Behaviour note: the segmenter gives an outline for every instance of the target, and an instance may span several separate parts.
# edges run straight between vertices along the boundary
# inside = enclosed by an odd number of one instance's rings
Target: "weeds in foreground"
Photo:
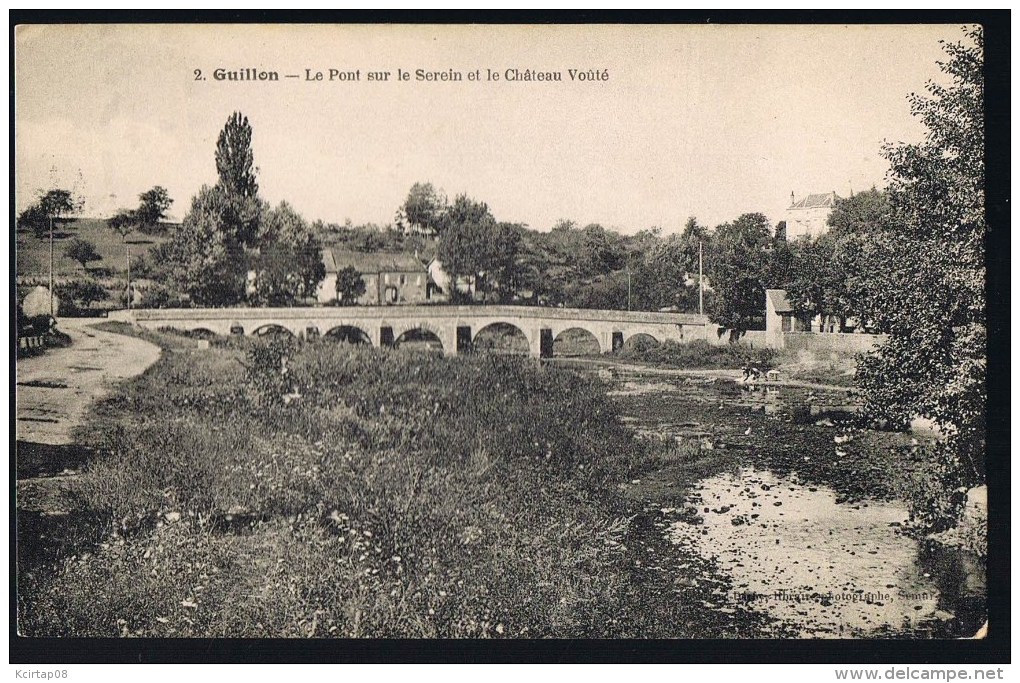
[[[86,509],[106,520],[107,536],[99,546],[62,559],[20,590],[20,630],[27,635],[125,636],[508,637],[689,637],[704,607],[675,600],[656,580],[636,579],[625,548],[634,510],[615,493],[617,484],[639,472],[685,456],[633,439],[597,380],[523,359],[486,356],[452,359],[409,353],[255,341],[245,348],[198,349],[168,345],[160,362],[97,406],[79,437],[105,454],[92,461],[74,490]]]

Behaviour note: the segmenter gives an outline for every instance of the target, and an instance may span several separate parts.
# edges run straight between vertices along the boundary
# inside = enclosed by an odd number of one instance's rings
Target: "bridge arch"
[[[252,336],[262,337],[279,336],[286,335],[290,337],[294,337],[296,336],[288,327],[274,323],[268,323],[254,328],[251,333]]]
[[[473,334],[472,346],[474,350],[493,353],[511,355],[528,355],[530,351],[530,343],[527,335],[519,326],[509,322],[497,321],[486,324]]]
[[[214,330],[204,327],[193,327],[185,331],[185,336],[196,339],[203,340],[211,340],[219,335]]]
[[[580,326],[566,327],[554,335],[553,342],[553,356],[566,356],[597,355],[602,352],[602,347],[596,334],[590,330]]]
[[[444,352],[445,348],[439,333],[430,329],[430,326],[424,325],[419,325],[404,329],[401,333],[394,338],[393,344],[394,348],[399,348],[402,346],[409,349],[423,351],[433,351]]]
[[[627,336],[624,341],[623,345],[623,349],[630,351],[639,351],[660,346],[662,343],[657,337],[647,332],[637,332]]]
[[[344,324],[333,327],[324,333],[323,338],[344,343],[353,344],[364,344],[371,345],[371,337],[365,330],[355,325]]]

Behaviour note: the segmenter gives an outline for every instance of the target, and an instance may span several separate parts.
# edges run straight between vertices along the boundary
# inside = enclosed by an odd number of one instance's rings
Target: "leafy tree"
[[[411,188],[405,202],[399,209],[409,224],[418,231],[430,235],[438,234],[442,226],[443,216],[447,202],[446,197],[436,190],[431,183],[415,183]]]
[[[190,209],[183,222],[173,230],[168,241],[153,251],[153,259],[163,271],[164,281],[168,286],[199,304],[219,306],[239,303],[244,300],[248,267],[253,260],[257,263],[261,254],[260,236],[272,233],[275,228],[265,228],[261,223],[266,206],[257,196],[258,189],[251,145],[251,128],[246,117],[236,111],[228,120],[218,139],[215,158],[219,180],[214,187],[204,186],[192,200]],[[276,262],[280,251],[268,249]]]
[[[237,230],[227,221],[231,199],[221,187],[204,186],[193,199],[191,207],[180,226],[175,229],[168,241],[153,250],[153,261],[162,265],[164,281],[175,291],[188,295],[193,302],[200,305],[221,306],[238,303],[244,299],[247,268],[247,257],[243,245],[237,236]]]
[[[773,255],[773,275],[770,280],[773,285],[783,287],[799,313],[809,316],[818,314],[837,316],[843,325],[851,317],[861,324],[868,323],[869,310],[888,297],[892,282],[885,282],[878,274],[888,269],[884,261],[890,256],[882,246],[896,237],[889,231],[893,221],[892,206],[886,193],[873,189],[847,198],[839,198],[828,219],[829,230],[815,239],[805,237],[789,242],[778,240]]]
[[[489,274],[485,281],[489,292],[495,285],[499,290],[503,302],[513,299],[517,289],[518,259],[524,226],[518,223],[504,222],[498,222],[494,227],[491,239],[491,243],[487,269]]]
[[[606,276],[600,276],[588,282],[578,283],[567,289],[567,295],[570,306],[574,307],[609,310],[625,310],[627,306],[628,285],[626,273],[614,273]]]
[[[865,277],[865,293],[885,290],[885,297],[865,296],[863,315],[890,337],[877,352],[864,356],[856,374],[870,414],[903,422],[916,415],[929,418],[949,435],[934,459],[950,463],[941,476],[944,491],[983,480],[986,402],[986,362],[985,239],[987,229],[984,212],[983,36],[980,28],[973,28],[963,42],[942,45],[949,59],[939,65],[952,82],[946,86],[929,81],[926,95],[910,95],[911,112],[923,121],[928,131],[922,143],[886,145],[883,151],[891,166],[888,192],[893,214],[887,231],[877,233],[864,263],[882,266]]]
[[[71,191],[60,189],[54,189],[47,192],[38,200],[44,214],[59,222],[63,218],[80,210],[83,205],[83,199],[74,196]]]
[[[17,218],[17,229],[22,230],[32,230],[36,237],[40,238],[44,236],[49,228],[49,218],[40,204],[35,202],[22,211]]]
[[[666,307],[675,307],[684,311],[697,311],[697,284],[688,277],[697,271],[697,242],[691,245],[690,236],[674,234],[654,245],[644,254],[644,258],[631,269],[631,307],[637,310],[656,310]]]
[[[706,265],[715,295],[708,311],[711,320],[727,328],[741,332],[758,325],[764,314],[764,293],[772,274],[772,252],[774,245],[772,230],[767,218],[759,212],[741,215],[736,221],[718,226],[712,238],[713,247]]]
[[[43,238],[50,229],[51,225],[55,227],[63,222],[65,218],[81,210],[84,200],[80,197],[75,196],[71,191],[63,189],[53,189],[44,193],[40,193],[36,202],[28,207],[19,215],[17,224],[19,228],[31,228],[37,238]]]
[[[492,266],[493,254],[493,245],[492,240],[497,228],[496,222],[485,203],[472,200],[465,195],[459,195],[444,216],[442,235],[437,255],[454,283],[460,277],[468,277],[477,285],[479,281]],[[456,292],[456,287],[452,287],[451,296]]]
[[[173,202],[165,188],[158,185],[139,195],[140,204],[135,213],[137,217],[140,230],[148,234],[157,234],[163,231],[162,221]]]
[[[361,273],[357,269],[352,266],[346,266],[337,273],[336,290],[337,296],[341,305],[354,305],[358,297],[364,294],[366,290],[366,285]]]
[[[247,118],[239,112],[235,112],[228,119],[218,138],[215,158],[219,180],[217,185],[224,191],[223,218],[224,229],[234,233],[232,237],[247,247],[255,246],[263,205],[258,199],[257,169],[254,165],[253,151],[251,146],[252,130]]]
[[[576,254],[576,265],[579,273],[583,276],[603,275],[622,268],[625,262],[625,255],[617,235],[607,232],[600,224],[589,224],[582,231],[580,247]]]
[[[229,193],[240,197],[253,198],[258,196],[258,186],[256,178],[258,169],[254,167],[253,151],[251,146],[252,130],[247,118],[239,112],[234,112],[228,119],[218,137],[215,158],[220,185]]]
[[[280,305],[291,305],[301,298],[312,294],[325,275],[325,268],[321,256],[321,244],[308,223],[285,201],[264,214],[260,227],[258,254],[252,260],[252,269],[255,274],[255,291],[252,299],[255,304]]]
[[[127,238],[138,226],[138,214],[134,211],[122,209],[107,221],[108,226],[122,237],[125,250],[125,266],[126,287],[125,292],[131,293],[131,270],[130,247]],[[130,294],[128,294],[126,299],[127,305],[130,309],[131,299]]]
[[[66,244],[63,255],[81,264],[83,270],[87,270],[87,265],[89,262],[102,260],[102,256],[98,252],[94,243],[89,240],[76,237]]]

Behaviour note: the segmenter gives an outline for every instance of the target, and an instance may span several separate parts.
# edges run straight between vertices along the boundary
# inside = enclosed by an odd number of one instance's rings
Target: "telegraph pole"
[[[54,246],[53,219],[52,214],[49,218],[49,298],[50,318],[55,317],[54,312]]]
[[[699,238],[699,315],[703,315],[703,295],[704,291],[703,282],[703,259],[702,242]]]
[[[628,279],[628,311],[632,310],[631,309],[631,272],[628,267],[627,273]]]
[[[126,234],[124,240],[126,254],[127,274],[127,289],[126,293],[127,309],[130,310],[132,306],[131,272],[130,261],[130,249],[126,239]]]

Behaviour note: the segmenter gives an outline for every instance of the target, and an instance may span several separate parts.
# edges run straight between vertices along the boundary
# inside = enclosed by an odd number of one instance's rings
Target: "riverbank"
[[[573,365],[607,368],[608,371],[637,372],[654,376],[699,378],[707,381],[722,380],[737,382],[742,379],[742,371],[738,368],[683,368],[665,367],[652,362],[641,362],[610,357],[571,357],[549,359],[545,361],[556,364]],[[851,388],[845,384],[832,384],[785,378],[781,370],[777,379],[756,382],[757,387],[778,387],[783,386],[830,391],[848,392]]]
[[[686,449],[633,438],[597,379],[523,359],[481,356],[452,359],[395,351],[343,349],[322,342],[295,348],[251,340],[230,340],[203,350],[192,340],[147,332],[163,341],[163,358],[93,408],[79,437],[97,453],[73,488],[82,516],[98,520],[100,533],[56,554],[54,561],[21,585],[21,629],[25,634],[97,636],[542,637],[753,637],[765,634],[770,620],[758,614],[721,612],[710,607],[717,585],[677,583],[683,558],[672,552],[642,507],[621,493],[619,485],[689,455]]]
[[[31,572],[19,574],[21,632],[33,635],[184,637],[737,637],[754,638],[825,634],[822,618],[805,628],[796,617],[732,598],[753,584],[696,542],[678,542],[678,523],[695,530],[756,530],[755,514],[706,497],[722,476],[722,493],[796,478],[797,496],[833,495],[825,503],[854,515],[900,498],[920,455],[907,435],[863,430],[846,423],[846,391],[790,385],[745,387],[728,380],[733,370],[665,371],[583,364],[597,372],[577,373],[554,362],[482,355],[448,358],[398,351],[234,338],[198,341],[106,322],[102,327],[155,342],[164,350],[159,362],[94,405],[77,433],[84,473],[67,481],[67,499],[77,505],[46,530]],[[781,564],[732,554],[726,562],[761,568],[773,582]],[[925,620],[906,629],[901,624],[879,635],[930,637],[934,632]],[[775,525],[797,508],[795,498],[777,498]],[[750,469],[751,479],[735,488],[727,478]],[[876,637],[860,623],[842,635]],[[911,543],[905,518],[895,530]],[[810,533],[833,531],[820,522]]]
[[[750,606],[794,627],[801,637],[959,637],[972,635],[986,618],[984,567],[978,558],[961,548],[931,541],[906,504],[925,489],[929,445],[907,433],[867,429],[857,421],[843,391],[789,386],[751,389],[726,380],[707,382],[703,372],[664,373],[640,368],[613,368],[611,393],[620,405],[622,418],[646,437],[697,445],[692,455],[627,483],[624,492],[659,517],[662,531],[683,548],[696,550],[712,560],[709,576],[730,578],[729,605]]]

